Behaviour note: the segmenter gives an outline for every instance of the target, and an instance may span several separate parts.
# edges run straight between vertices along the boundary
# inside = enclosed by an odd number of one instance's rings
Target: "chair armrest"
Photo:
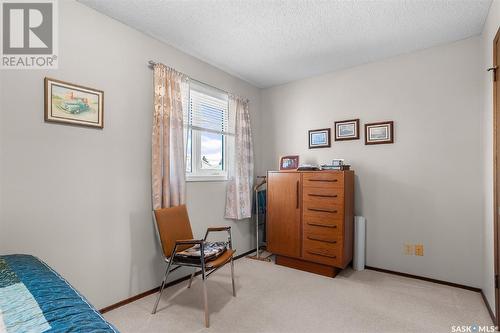
[[[176,245],[185,245],[194,244],[192,245],[200,244],[204,242],[204,240],[198,240],[193,239],[189,240],[176,240]]]
[[[219,227],[211,227],[207,228],[206,235],[205,233],[204,241],[206,241],[209,234],[209,233],[214,232],[226,231],[228,234],[228,240],[229,248],[232,249],[231,231],[231,227],[229,226],[223,226]]]
[[[198,240],[192,239],[190,240],[176,240],[174,248],[172,252],[171,259],[172,257],[173,259],[177,252],[177,247],[180,245],[200,245],[200,263],[204,270],[205,262],[205,257],[204,248],[205,240]]]
[[[224,231],[229,230],[232,228],[229,226],[222,226],[218,227],[211,227],[207,228],[208,233],[209,232],[216,231]]]
[[[204,240],[205,242],[207,238],[209,234],[209,233],[214,232],[227,231],[229,234],[229,238],[231,234],[231,227],[229,226],[223,226],[221,227],[211,227],[207,228],[206,234],[205,235]]]
[[[172,251],[170,258],[173,258],[177,252],[177,247],[181,245],[197,245],[197,243],[201,247],[203,246],[204,240],[199,240],[192,239],[188,240],[177,240],[175,241],[175,245]]]

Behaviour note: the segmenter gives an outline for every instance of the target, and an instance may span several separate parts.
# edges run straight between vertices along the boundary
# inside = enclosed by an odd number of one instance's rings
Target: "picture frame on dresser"
[[[394,121],[384,121],[382,122],[369,123],[365,124],[365,145],[390,144],[394,143]]]
[[[280,161],[279,170],[297,170],[299,166],[299,156],[297,155],[291,155],[287,156],[281,156]]]
[[[360,119],[352,119],[350,120],[337,121],[334,123],[335,135],[335,141],[336,141],[359,140],[360,136],[359,135],[359,125]]]
[[[309,139],[309,149],[320,148],[326,148],[331,147],[331,140],[330,135],[331,131],[330,128],[326,128],[322,129],[310,130],[308,131]]]

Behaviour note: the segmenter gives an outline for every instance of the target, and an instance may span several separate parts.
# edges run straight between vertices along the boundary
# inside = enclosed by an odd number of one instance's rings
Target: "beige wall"
[[[478,287],[482,284],[481,240],[482,184],[479,147],[480,147],[479,88],[482,75],[479,70],[479,38],[475,37],[455,43],[381,61],[264,90],[262,94],[262,140],[266,148],[263,152],[263,166],[271,170],[276,169],[279,155],[300,154],[301,162],[314,163],[326,163],[335,158],[345,158],[356,172],[356,214],[365,216],[367,220],[367,265]],[[336,120],[360,118],[361,124],[386,120],[395,120],[395,145],[364,146],[364,134],[360,141],[334,142],[329,149],[308,149],[307,131],[311,129],[333,127]],[[405,242],[425,244],[425,257],[403,255],[403,246]]]
[[[483,215],[484,219],[483,234],[483,239],[482,243],[483,247],[482,257],[483,261],[483,274],[482,289],[492,309],[495,309],[494,281],[493,218],[494,214],[493,205],[493,100],[493,90],[492,73],[485,70],[493,65],[493,40],[496,34],[500,24],[500,1],[493,1],[481,37],[480,45],[481,65],[479,70],[481,74],[481,100],[482,104],[481,115],[481,148],[483,167]]]
[[[157,286],[164,269],[157,245],[151,218],[150,153],[152,114],[152,73],[146,62],[151,59],[165,63],[202,81],[249,98],[256,143],[256,155],[260,154],[258,117],[260,98],[258,89],[207,64],[176,50],[74,1],[60,1],[59,16],[60,65],[58,70],[35,70],[1,71],[1,114],[0,125],[1,159],[0,178],[2,203],[0,215],[0,253],[31,253],[46,261],[70,281],[99,308]],[[100,130],[43,123],[43,80],[46,76],[100,89],[105,92],[105,129]],[[234,242],[239,254],[253,248],[252,224],[247,221],[235,222],[224,220],[225,183],[188,183],[188,203],[195,235],[201,236],[207,226],[226,224],[232,225]]]
[[[57,71],[0,71],[0,253],[32,253],[46,261],[65,276],[99,308],[156,286],[163,271],[150,214],[150,176],[151,72],[145,65],[149,59],[161,61],[202,81],[250,98],[255,144],[257,175],[276,168],[279,155],[299,153],[303,162],[328,162],[333,158],[344,158],[351,162],[356,173],[356,213],[367,218],[367,264],[374,266],[483,288],[490,302],[494,307],[492,216],[492,113],[490,76],[483,70],[491,64],[491,43],[500,19],[500,4],[494,1],[482,36],[261,91],[254,87],[209,65],[161,43],[73,1],[60,1],[60,65]],[[97,130],[43,123],[43,80],[46,76],[105,90],[105,130]],[[200,235],[208,225],[231,224],[236,248],[241,253],[253,247],[253,224],[246,222],[231,222],[223,219],[225,184],[221,182],[188,183],[188,202],[195,234]],[[333,144],[331,149],[307,150],[307,129],[333,127],[333,121],[359,117],[362,124],[373,121],[395,120],[396,141],[394,145],[364,146],[363,140]],[[425,257],[403,256],[404,242],[425,244]]]

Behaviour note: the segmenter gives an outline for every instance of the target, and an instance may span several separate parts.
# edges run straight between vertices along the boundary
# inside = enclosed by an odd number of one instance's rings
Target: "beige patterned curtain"
[[[231,172],[227,187],[225,218],[239,220],[251,217],[252,205],[252,200],[253,168],[254,164],[253,159],[253,149],[248,100],[243,99],[236,97],[230,97],[229,104],[229,112],[236,115],[235,126],[235,147],[232,158],[234,165],[230,170]]]
[[[152,135],[152,197],[153,209],[175,206],[185,203],[185,165],[183,119],[183,104],[189,91],[186,76],[161,64],[155,64],[154,69],[154,109]]]

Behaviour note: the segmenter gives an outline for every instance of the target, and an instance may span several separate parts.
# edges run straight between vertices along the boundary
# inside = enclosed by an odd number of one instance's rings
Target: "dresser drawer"
[[[326,221],[322,219],[318,219],[313,217],[305,217],[303,220],[304,229],[310,227],[316,227],[327,228],[342,231],[343,229],[343,225],[344,221],[342,220],[338,220]]]
[[[343,205],[344,200],[343,189],[341,188],[321,188],[307,187],[303,189],[303,199],[304,207],[314,206],[319,207],[329,207],[333,205]]]
[[[342,240],[343,232],[342,224],[339,220],[338,222],[327,225],[318,223],[310,222],[305,222],[303,228],[303,238],[311,240],[320,240],[328,242],[335,243],[340,240]]]
[[[303,259],[309,260],[320,263],[333,266],[340,265],[342,261],[342,243],[340,240],[335,243],[306,239],[304,239],[303,246]]]
[[[316,221],[324,221],[325,223],[329,223],[336,220],[343,220],[344,216],[344,207],[341,205],[332,205],[328,207],[323,207],[319,205],[314,205],[304,205],[303,210],[303,217],[305,221],[313,220]]]
[[[343,172],[314,172],[312,173],[303,173],[303,179],[304,187],[330,188],[336,187],[336,188],[340,187],[341,189],[344,185]]]

